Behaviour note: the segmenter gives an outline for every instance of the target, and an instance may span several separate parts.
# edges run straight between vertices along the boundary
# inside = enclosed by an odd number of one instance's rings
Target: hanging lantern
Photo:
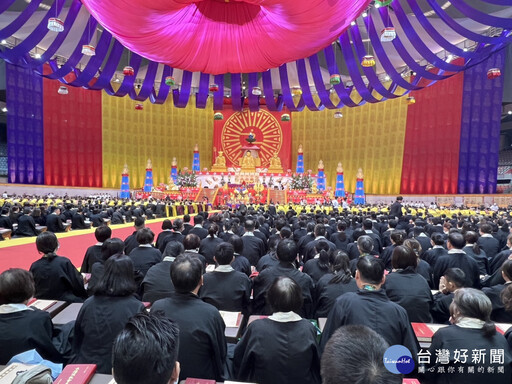
[[[252,90],[252,94],[258,96],[260,96],[262,93],[262,91],[260,87],[253,87]]]
[[[341,111],[338,111],[334,113],[334,118],[339,119],[343,117],[343,115]]]
[[[376,0],[375,3],[380,6],[387,6],[391,4],[393,0]]]
[[[330,76],[330,84],[333,85],[337,85],[341,83],[341,76],[338,74],[334,74]]]
[[[412,96],[410,96],[406,98],[406,101],[408,105],[411,105],[416,103],[416,101],[414,97]]]
[[[299,96],[303,94],[302,90],[300,86],[295,86],[291,88],[291,91],[292,95],[297,96]]]
[[[374,56],[370,55],[365,55],[367,56],[364,56],[362,61],[361,64],[364,67],[370,67],[375,66],[376,63],[375,60]]]
[[[64,23],[61,19],[54,17],[56,18],[50,18],[49,17],[47,26],[48,30],[55,32],[63,32],[64,30]]]
[[[287,122],[290,121],[290,115],[288,114],[284,114],[282,115],[281,116],[281,121]]]
[[[171,76],[167,76],[165,79],[165,84],[169,86],[174,86],[175,84],[175,78]]]
[[[143,104],[135,104],[135,110],[143,110]]]
[[[381,42],[388,42],[393,41],[396,37],[396,31],[394,27],[385,27],[381,32],[380,38]]]
[[[92,45],[83,45],[82,47],[82,51],[81,51],[83,55],[88,56],[94,56],[95,54],[95,47]]]
[[[58,90],[58,94],[65,95],[67,95],[69,92],[68,88],[65,86],[60,86]]]
[[[501,70],[498,68],[492,68],[488,70],[487,74],[487,78],[492,80],[493,79],[497,78],[501,76]]]
[[[124,77],[125,76],[134,76],[134,71],[133,67],[129,66],[125,66],[123,70]]]
[[[216,84],[212,83],[211,85],[210,83],[209,90],[211,92],[217,92],[219,90],[219,86]]]
[[[219,112],[216,112],[214,115],[214,120],[223,120],[224,118],[223,114]]]

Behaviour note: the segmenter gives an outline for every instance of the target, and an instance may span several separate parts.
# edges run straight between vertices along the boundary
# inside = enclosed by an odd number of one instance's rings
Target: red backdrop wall
[[[442,81],[438,82],[432,86],[410,94],[416,98],[416,103],[409,106],[406,129],[401,185],[401,194],[457,194],[457,186],[459,162],[460,135],[463,83],[463,73]]]
[[[45,184],[53,185],[89,187],[102,187],[102,113],[101,92],[91,91],[74,87],[68,87],[69,94],[61,95],[57,92],[62,83],[44,78],[43,83],[44,137],[44,148]],[[71,81],[74,75],[66,77],[66,81]]]

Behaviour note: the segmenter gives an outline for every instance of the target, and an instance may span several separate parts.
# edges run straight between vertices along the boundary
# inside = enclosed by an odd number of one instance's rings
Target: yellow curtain
[[[103,187],[110,188],[120,188],[122,171],[125,163],[129,166],[130,189],[142,188],[145,180],[145,171],[148,158],[152,161],[154,186],[168,182],[173,157],[177,157],[178,169],[186,167],[192,169],[193,153],[194,146],[197,142],[199,146],[201,168],[211,167],[212,159],[213,111],[212,103],[210,99],[205,109],[195,109],[195,98],[191,97],[186,108],[175,108],[170,97],[163,105],[153,105],[149,101],[143,102],[143,110],[135,110],[135,104],[140,103],[132,100],[128,97],[112,97],[103,92],[102,103],[103,145]]]
[[[337,120],[333,116],[335,111],[327,109],[319,112],[312,112],[308,110],[292,114],[293,133],[292,138],[292,144],[295,154],[293,158],[293,169],[295,169],[297,159],[296,150],[301,143],[303,145],[305,170],[311,169],[316,174],[319,160],[323,160],[327,179],[325,185],[335,187],[336,170],[338,162],[342,162],[344,173],[345,189],[351,193],[355,192],[356,175],[358,168],[362,168],[364,175],[364,182],[365,192],[369,194],[399,194],[400,187],[407,114],[407,104],[405,98],[400,98],[374,104],[366,104],[360,107],[352,108],[342,108],[343,118]]]

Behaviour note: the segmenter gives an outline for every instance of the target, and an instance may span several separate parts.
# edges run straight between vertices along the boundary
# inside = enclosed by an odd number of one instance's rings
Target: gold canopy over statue
[[[273,153],[275,154],[270,158],[270,165],[268,169],[269,172],[274,173],[283,173],[283,167],[282,169],[281,159],[279,158],[277,153]]]

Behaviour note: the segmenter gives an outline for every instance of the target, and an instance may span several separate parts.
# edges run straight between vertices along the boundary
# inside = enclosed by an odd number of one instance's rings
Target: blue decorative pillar
[[[335,197],[340,197],[345,198],[344,174],[344,172],[343,174],[342,162],[338,163],[336,180],[336,184]]]
[[[302,145],[299,145],[298,151],[298,155],[296,169],[296,173],[301,174],[305,173],[304,172],[304,159]]]
[[[365,204],[364,180],[364,178],[363,173],[361,168],[359,168],[356,178],[356,188],[354,196],[354,203],[360,205]]]
[[[198,145],[196,144],[194,148],[193,156],[193,160],[192,171],[196,172],[200,172],[200,161]]]
[[[121,189],[120,198],[125,199],[130,198],[129,183],[129,177],[128,166],[125,164],[122,175],[121,185]]]
[[[145,179],[144,188],[143,187],[144,192],[151,192],[153,188],[153,181],[152,164],[149,158],[148,161],[146,169],[146,175]]]
[[[324,165],[322,160],[320,160],[318,165],[317,184],[317,190],[324,192],[326,187],[325,184],[326,179],[325,181]]]
[[[176,183],[178,174],[177,167],[177,161],[175,156],[172,161],[171,171],[170,176],[172,179],[174,183]]]

